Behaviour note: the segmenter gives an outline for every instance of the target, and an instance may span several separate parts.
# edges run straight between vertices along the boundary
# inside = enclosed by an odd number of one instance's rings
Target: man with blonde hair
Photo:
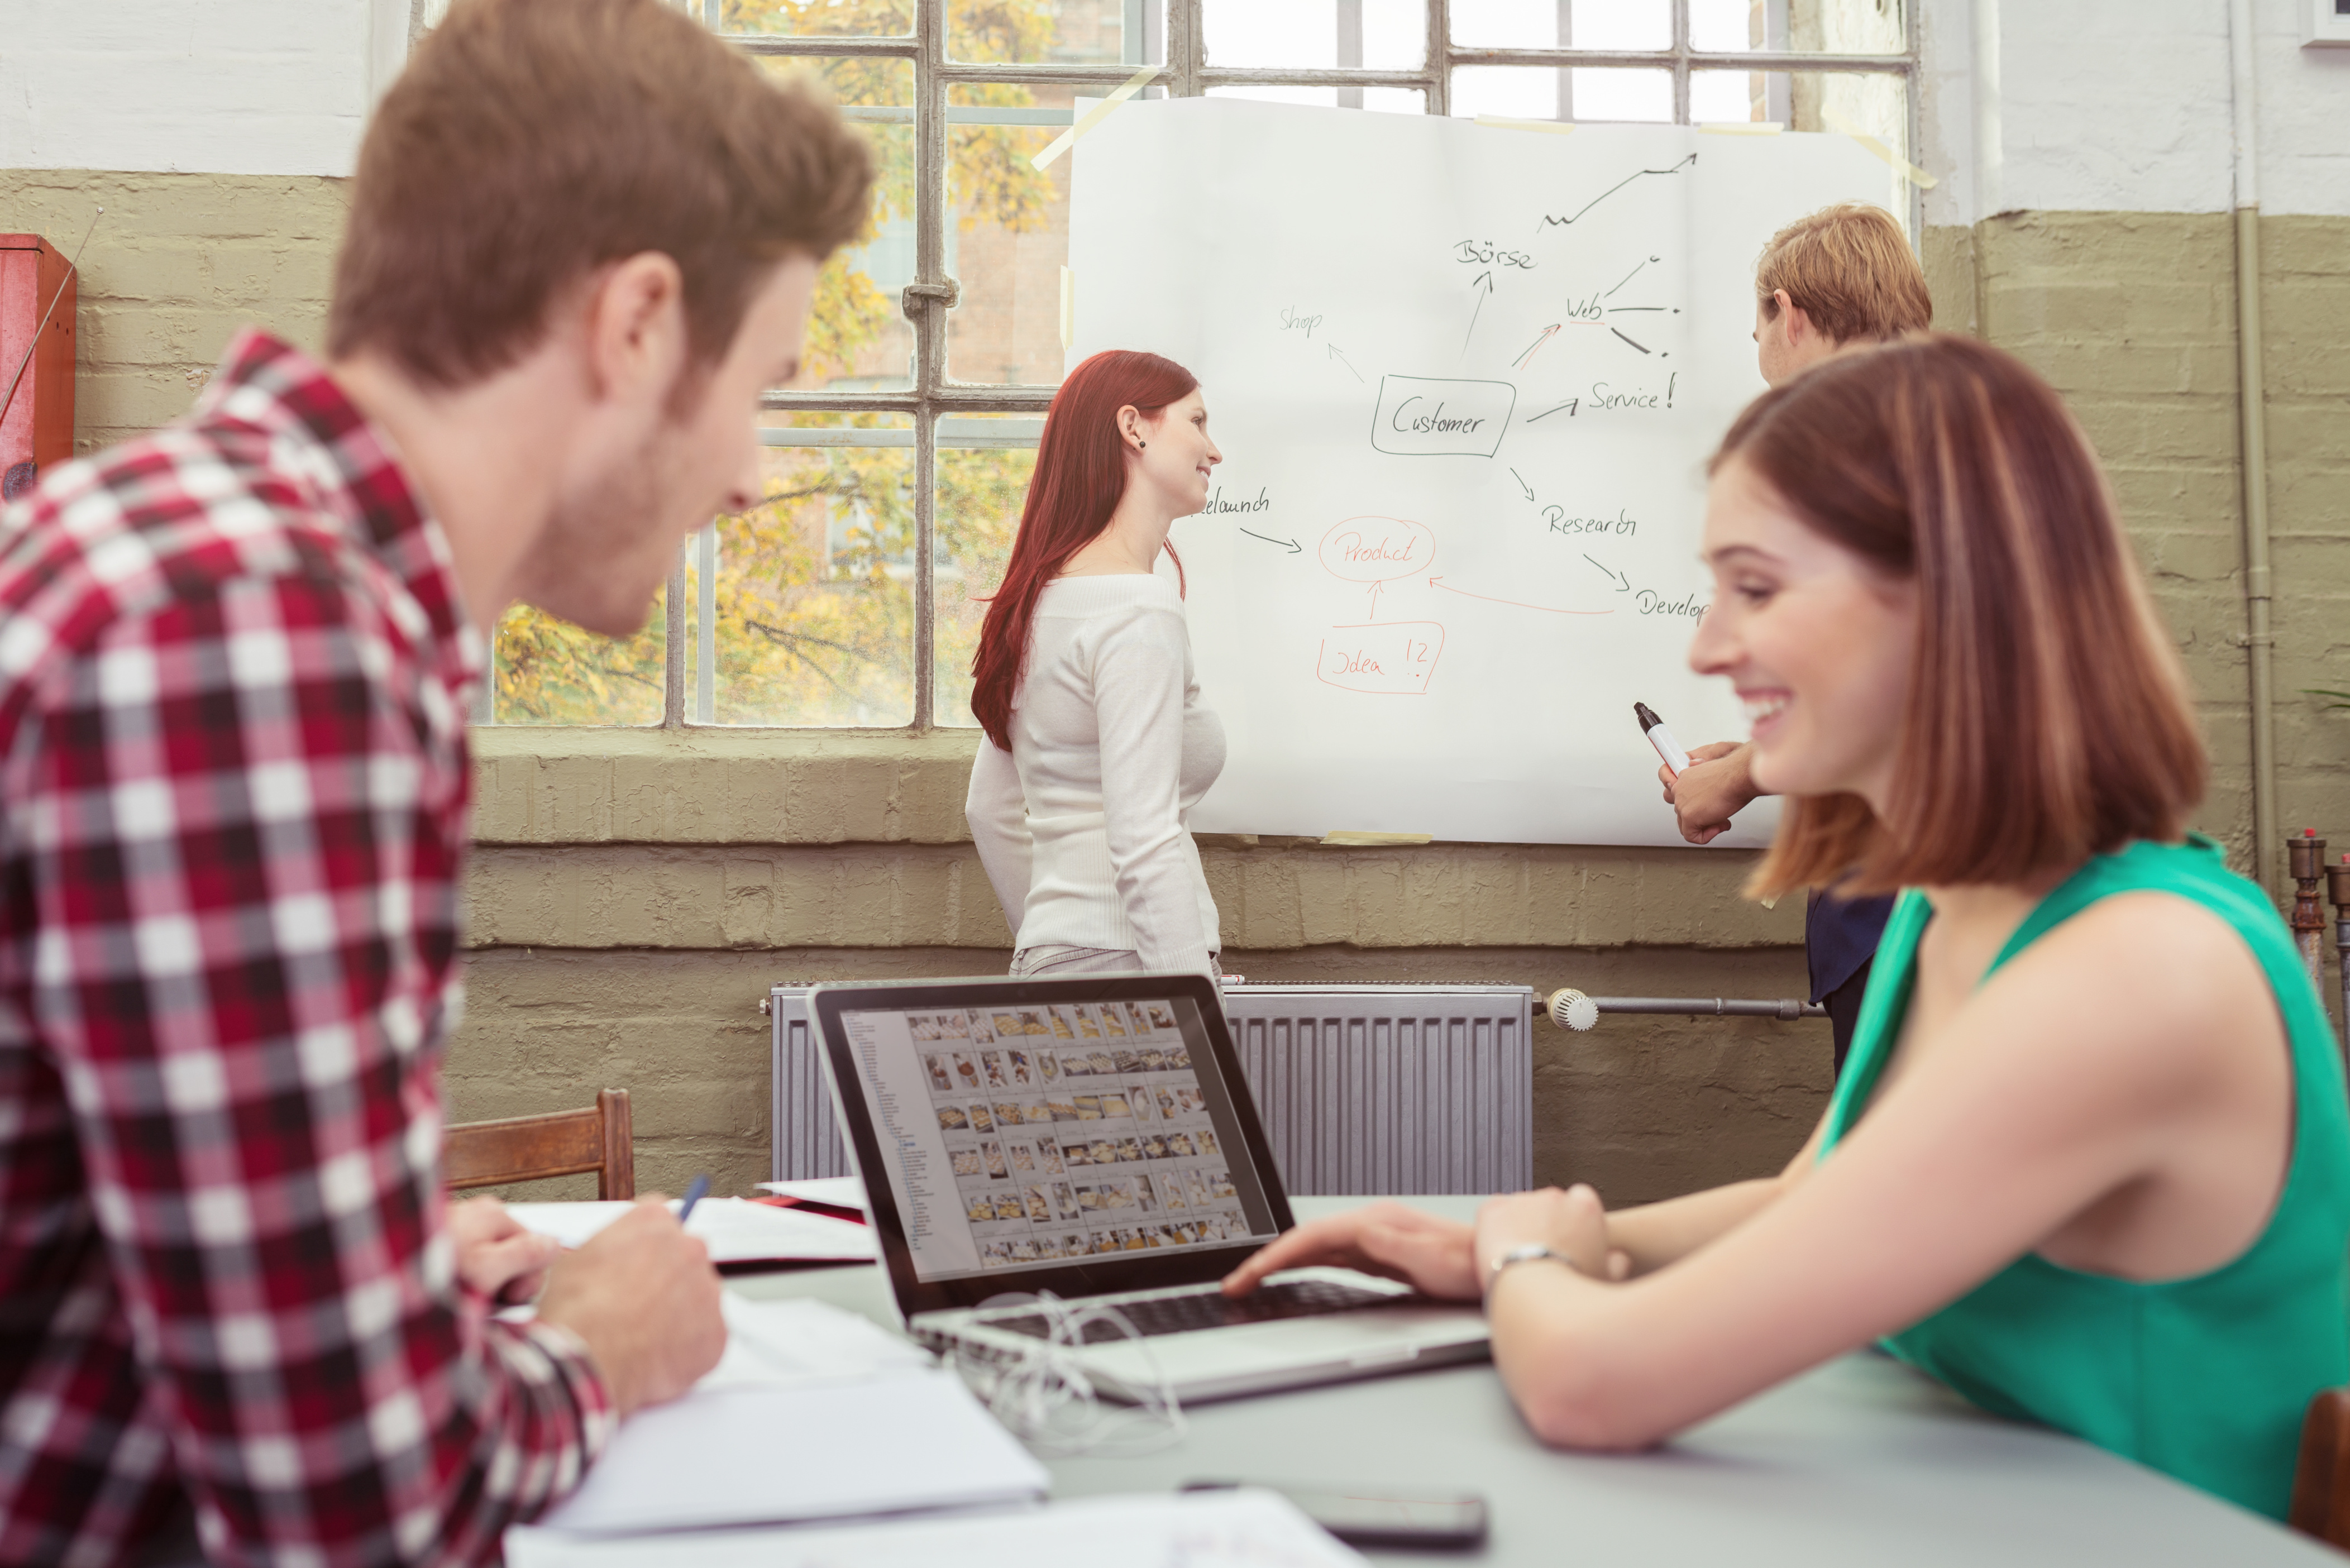
[[[1837,353],[1930,327],[1931,301],[1922,271],[1900,224],[1882,208],[1852,202],[1832,205],[1786,226],[1773,236],[1756,265],[1756,341],[1760,371],[1768,386],[1777,387]],[[1835,1067],[1839,1073],[1852,1037],[1873,956],[1891,907],[1889,896],[1846,900],[1814,888],[1807,904],[1806,943],[1812,1001],[1825,1004],[1831,1020]],[[1675,807],[1679,828],[1689,842],[1704,845],[1729,828],[1732,815],[1759,796],[1749,772],[1750,743],[1716,742],[1693,749],[1690,766],[1677,777],[1660,768],[1665,800]]]
[[[361,145],[322,360],[259,329],[240,333],[191,415],[166,430],[56,470],[0,520],[0,1563],[473,1564],[495,1560],[502,1532],[575,1488],[625,1417],[687,1388],[723,1349],[719,1282],[703,1246],[651,1199],[561,1259],[490,1200],[451,1205],[442,1188],[440,1062],[460,1009],[460,926],[470,786],[466,717],[490,631],[517,599],[608,635],[638,629],[684,535],[757,496],[759,395],[795,375],[817,265],[865,226],[871,158],[833,108],[769,76],[660,0],[460,0],[385,96]],[[495,1305],[536,1294],[535,1320],[504,1321]]]

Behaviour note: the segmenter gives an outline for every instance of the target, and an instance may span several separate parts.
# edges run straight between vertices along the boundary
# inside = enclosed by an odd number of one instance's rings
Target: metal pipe
[[[1772,1017],[1786,1021],[1826,1015],[1824,1006],[1790,998],[1766,1000],[1752,999],[1627,997],[1592,997],[1592,1001],[1599,1012],[1635,1014],[1741,1016]]]
[[[1544,1004],[1544,1011],[1558,1026],[1581,1033],[1595,1026],[1600,1012],[1654,1015],[1771,1017],[1783,1022],[1827,1015],[1825,1007],[1793,998],[1762,999],[1632,997],[1594,997],[1570,988],[1553,992]]]
[[[2280,889],[2273,679],[2272,577],[2266,473],[2264,358],[2261,308],[2256,84],[2251,0],[2230,0],[2235,196],[2234,205],[2245,578],[2244,591],[2252,779],[2252,836],[2258,881],[2273,899]]]

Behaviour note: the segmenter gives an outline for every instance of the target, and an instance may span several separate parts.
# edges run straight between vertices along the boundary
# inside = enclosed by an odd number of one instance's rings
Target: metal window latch
[[[936,299],[946,309],[953,309],[960,304],[960,281],[951,278],[939,284],[912,283],[905,286],[901,292],[901,311],[910,319],[918,318],[923,301]]]

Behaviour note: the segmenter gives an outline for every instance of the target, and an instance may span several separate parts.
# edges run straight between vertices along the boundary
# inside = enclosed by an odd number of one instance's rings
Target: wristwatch
[[[1502,1253],[1492,1265],[1485,1284],[1485,1291],[1488,1296],[1503,1273],[1512,1267],[1525,1262],[1543,1260],[1554,1260],[1565,1264],[1572,1271],[1579,1272],[1571,1258],[1544,1243],[1534,1242],[1518,1245]]]

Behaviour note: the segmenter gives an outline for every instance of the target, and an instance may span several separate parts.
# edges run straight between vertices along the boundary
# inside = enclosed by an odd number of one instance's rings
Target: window
[[[648,625],[636,638],[608,642],[520,607],[500,626],[479,719],[514,724],[969,727],[969,671],[984,595],[1001,576],[1045,414],[1062,372],[1061,316],[1071,159],[1033,160],[1073,124],[1079,98],[1100,99],[1151,67],[1143,96],[1236,96],[1381,112],[1678,123],[1759,122],[1873,136],[1894,160],[1914,160],[1918,47],[1913,0],[678,0],[771,70],[814,72],[872,141],[880,170],[871,233],[821,274],[803,382],[766,397],[764,499],[746,514],[718,518],[688,545]],[[1899,200],[1918,226],[1915,193],[1896,183]]]

